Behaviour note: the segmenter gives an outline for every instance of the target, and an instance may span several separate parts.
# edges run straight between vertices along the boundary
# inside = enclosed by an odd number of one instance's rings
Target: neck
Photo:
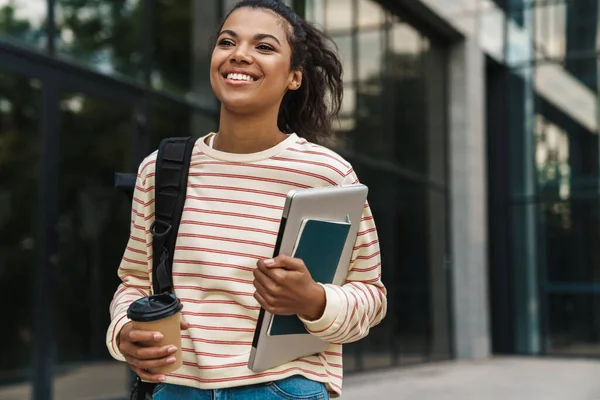
[[[223,107],[222,106],[220,114],[220,123],[219,130],[214,143],[214,149],[221,151],[231,153],[246,154],[259,152],[275,146],[287,138],[278,128],[277,123],[277,114],[270,113],[267,115],[243,115],[235,114]]]

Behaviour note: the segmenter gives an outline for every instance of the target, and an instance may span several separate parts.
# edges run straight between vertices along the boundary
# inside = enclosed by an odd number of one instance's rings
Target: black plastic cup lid
[[[176,314],[183,308],[183,306],[178,298],[173,293],[163,293],[142,298],[132,303],[128,309],[127,315],[130,320],[138,322],[147,322],[154,321],[166,318]]]

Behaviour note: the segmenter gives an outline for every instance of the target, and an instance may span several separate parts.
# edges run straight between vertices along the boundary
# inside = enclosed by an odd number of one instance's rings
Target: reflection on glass
[[[354,54],[351,35],[344,35],[342,36],[334,36],[332,37],[336,44],[340,55],[343,66],[343,79],[345,83],[351,82],[355,79],[354,66]]]
[[[379,4],[372,0],[358,0],[358,27],[378,27],[383,23],[384,12]]]
[[[358,44],[358,79],[362,81],[367,81],[379,78],[384,64],[383,51],[382,33],[379,29],[372,31],[360,31],[357,38]]]
[[[19,398],[29,398],[30,387],[28,370],[31,366],[34,341],[34,289],[36,256],[34,252],[36,247],[36,227],[37,223],[35,211],[38,207],[38,197],[40,165],[40,140],[39,135],[41,86],[39,82],[6,74],[0,71],[0,273],[3,296],[19,300],[3,308],[3,318],[8,322],[0,332],[0,342],[8,344],[3,350],[0,359],[0,398],[8,395],[8,391]],[[6,389],[6,385],[15,385]]]
[[[345,86],[344,89],[344,95],[341,112],[342,115],[351,115],[355,113],[356,107],[356,89],[352,86]]]
[[[45,26],[47,11],[47,0],[4,0],[0,2],[0,39],[15,39],[30,45],[41,48],[46,45],[46,35]]]
[[[546,3],[540,3],[535,6],[534,15],[535,38],[537,46],[537,50],[540,51],[544,58],[562,59],[565,55],[566,49],[567,4],[563,2],[550,2]]]
[[[397,54],[419,54],[421,51],[423,39],[420,33],[416,29],[405,23],[397,22],[393,24],[391,31],[391,39],[390,52]]]
[[[545,196],[565,198],[568,198],[571,190],[571,181],[569,159],[569,140],[566,132],[558,126],[552,123],[540,115],[536,115],[534,130],[536,148],[535,150],[538,173],[538,183],[540,192]]]
[[[191,93],[193,84],[194,63],[192,35],[195,19],[194,8],[191,0],[181,0],[176,2],[170,1],[152,2],[154,19],[154,57],[152,77],[152,86],[157,89],[182,94]],[[208,41],[208,37],[198,38],[198,40]],[[208,75],[208,70],[202,72]]]
[[[344,0],[327,0],[326,17],[326,27],[328,31],[333,31],[340,30],[349,31],[353,26],[353,12],[352,1]]]
[[[598,322],[600,315],[600,296],[596,294],[568,294],[556,293],[548,296],[548,302],[549,312],[547,328],[549,337],[547,343],[548,347],[547,352],[553,354],[575,356],[592,356],[596,357],[600,355],[600,326]]]
[[[111,360],[106,350],[105,335],[109,320],[108,307],[118,283],[116,272],[128,239],[131,203],[126,195],[113,187],[114,172],[132,171],[131,148],[131,109],[122,105],[76,93],[65,93],[61,98],[61,124],[59,178],[59,211],[57,231],[59,247],[57,271],[57,360],[64,373],[55,376],[55,398],[118,398],[126,395],[127,369],[122,363]]]
[[[306,20],[318,25],[321,30],[325,27],[325,0],[306,0],[305,5],[306,3],[305,18]]]
[[[199,137],[218,130],[217,118],[210,115],[195,113],[186,106],[167,100],[162,99],[154,102],[151,113],[150,130],[150,142],[151,150],[157,149],[162,139],[169,137],[173,137],[192,136]]]
[[[142,53],[143,13],[143,2],[139,0],[109,1],[96,2],[65,0],[57,0],[56,4],[57,46],[59,53],[82,62],[107,74],[123,74],[140,80],[143,76]]]

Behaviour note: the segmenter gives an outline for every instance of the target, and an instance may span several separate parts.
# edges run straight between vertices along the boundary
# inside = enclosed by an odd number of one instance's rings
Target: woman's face
[[[217,39],[217,43],[212,55],[210,79],[212,87],[216,95],[225,107],[235,112],[248,113],[273,107],[279,109],[279,105],[287,90],[296,90],[300,85],[302,77],[300,71],[290,71],[292,51],[287,39],[288,22],[271,12],[261,9],[241,8],[236,10],[227,18]]]

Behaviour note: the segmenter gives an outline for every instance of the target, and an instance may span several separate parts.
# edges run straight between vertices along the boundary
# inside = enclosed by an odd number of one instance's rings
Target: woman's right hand
[[[168,345],[160,347],[156,346],[157,342],[163,339],[163,335],[158,332],[146,331],[133,329],[133,325],[129,321],[120,331],[118,343],[118,347],[133,371],[144,381],[155,382],[162,382],[167,378],[161,374],[153,374],[151,369],[175,363],[176,359],[173,355],[177,352],[177,348],[172,345]],[[181,329],[187,329],[189,324],[182,322]]]

